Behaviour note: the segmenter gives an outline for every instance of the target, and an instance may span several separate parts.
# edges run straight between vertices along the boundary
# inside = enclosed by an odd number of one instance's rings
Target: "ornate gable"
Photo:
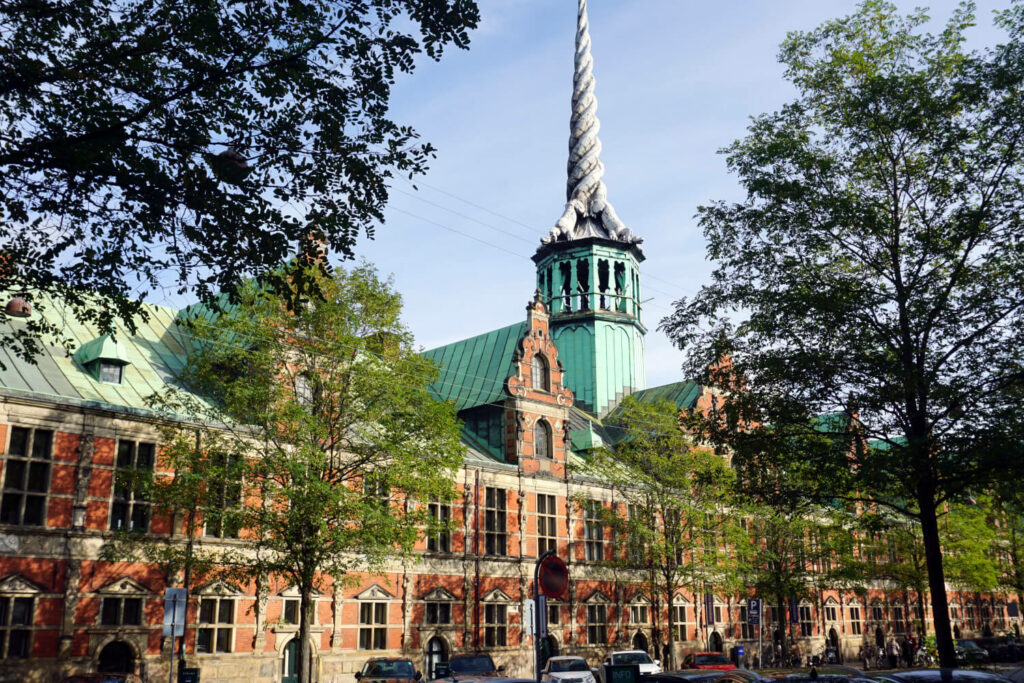
[[[241,595],[244,593],[241,589],[229,582],[222,580],[216,580],[198,589],[196,593],[201,595],[222,596],[228,596]]]
[[[360,600],[389,600],[394,599],[394,595],[389,592],[377,584],[374,584],[355,596],[355,599]]]
[[[598,590],[594,590],[583,602],[587,604],[610,604],[611,600],[602,592]]]
[[[444,588],[439,586],[426,593],[422,598],[425,601],[457,601],[457,598],[450,592]]]
[[[108,595],[112,594],[121,595],[150,595],[152,591],[133,579],[128,577],[122,577],[111,582],[100,588],[97,592]]]
[[[44,592],[40,586],[18,574],[12,574],[0,580],[0,593],[7,594],[38,594]]]
[[[483,596],[481,600],[484,602],[513,602],[512,598],[499,588],[495,588]]]

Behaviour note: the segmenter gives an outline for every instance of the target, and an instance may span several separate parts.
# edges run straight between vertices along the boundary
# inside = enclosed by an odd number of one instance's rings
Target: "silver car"
[[[597,683],[592,671],[584,658],[577,656],[556,656],[549,659],[542,672],[544,680],[554,683]]]

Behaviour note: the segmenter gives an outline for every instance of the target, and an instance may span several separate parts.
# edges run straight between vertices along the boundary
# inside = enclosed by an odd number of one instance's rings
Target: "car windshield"
[[[586,661],[581,658],[577,659],[557,660],[549,660],[549,671],[554,672],[572,672],[589,671]]]
[[[648,654],[641,652],[629,652],[612,655],[612,663],[617,665],[628,664],[648,664],[652,663],[652,660]]]
[[[368,662],[363,673],[364,677],[382,677],[386,678],[405,677],[412,677],[414,674],[414,669],[410,660],[383,660],[381,661]]]
[[[455,657],[450,660],[449,665],[452,672],[460,674],[487,674],[494,673],[495,669],[493,662],[489,656],[484,655],[478,656]]]
[[[722,665],[729,664],[730,660],[726,656],[719,654],[711,654],[707,655],[696,655],[696,665]]]
[[[973,641],[962,640],[957,642],[959,646],[965,649],[981,649],[979,645]]]

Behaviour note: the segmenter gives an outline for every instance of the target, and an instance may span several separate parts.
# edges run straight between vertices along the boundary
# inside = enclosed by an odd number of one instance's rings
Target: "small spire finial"
[[[620,220],[609,202],[603,181],[604,167],[599,157],[602,147],[598,135],[600,124],[597,115],[597,104],[586,0],[578,0],[578,6],[575,59],[568,163],[567,202],[564,212],[543,242],[563,241],[593,237],[600,237],[636,244],[642,242]]]

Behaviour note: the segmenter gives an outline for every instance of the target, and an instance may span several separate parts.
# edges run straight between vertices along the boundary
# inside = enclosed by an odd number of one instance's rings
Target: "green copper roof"
[[[521,322],[500,329],[426,351],[422,354],[440,366],[440,376],[431,388],[434,394],[443,400],[454,401],[457,411],[502,400],[504,396],[504,382],[513,372],[512,357],[519,340],[525,335],[526,323]]]
[[[124,348],[109,334],[105,334],[97,338],[82,344],[74,354],[73,358],[80,365],[84,366],[93,361],[97,360],[114,361],[125,365],[129,362]]]
[[[674,403],[680,408],[693,408],[701,393],[701,386],[693,381],[683,381],[650,388],[632,393],[633,397],[642,402],[655,402],[663,400]]]
[[[91,324],[78,321],[61,304],[43,299],[36,302],[34,315],[41,315],[54,324],[78,347],[79,351],[73,358],[52,338],[42,338],[42,351],[34,364],[28,363],[5,348],[0,348],[0,359],[6,367],[0,371],[0,393],[33,397],[56,402],[133,411],[150,411],[146,399],[166,386],[185,363],[184,336],[175,321],[178,310],[149,304],[144,305],[149,320],[137,320],[137,331],[134,335],[118,324],[115,330],[116,343]],[[100,357],[115,359],[126,363],[121,384],[99,382],[82,364]],[[26,324],[24,320],[0,316],[0,324],[15,329]]]

